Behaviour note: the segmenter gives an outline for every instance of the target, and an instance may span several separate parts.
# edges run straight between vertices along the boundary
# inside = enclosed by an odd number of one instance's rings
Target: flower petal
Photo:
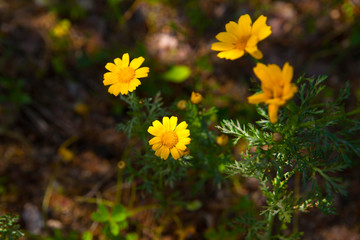
[[[160,128],[156,128],[152,126],[150,126],[147,131],[151,134],[157,137],[160,137],[163,133],[163,129]]]
[[[259,41],[264,39],[270,35],[272,33],[271,28],[270,26],[266,25],[266,23],[267,17],[261,15],[254,23],[252,27],[252,34],[257,36]]]
[[[270,98],[272,96],[270,96],[266,93],[262,92],[264,93],[261,93],[255,94],[249,97],[248,98],[248,102],[251,104],[257,104],[263,102],[264,102]]]
[[[130,81],[129,85],[128,89],[129,87],[129,92],[131,92],[135,90],[137,86],[141,85],[141,81],[140,83],[139,79],[132,79],[134,80]]]
[[[121,70],[113,63],[107,63],[105,66],[106,69],[112,72],[118,72]]]
[[[156,144],[157,143],[161,142],[161,138],[159,137],[153,137],[153,138],[149,140],[149,144],[152,145]]]
[[[257,63],[253,70],[255,74],[259,79],[265,86],[273,86],[272,80],[268,71],[268,67],[264,64],[260,63]]]
[[[243,32],[240,28],[238,24],[232,21],[231,21],[225,25],[226,31],[229,33],[233,34],[237,39],[242,39],[240,38],[244,37]]]
[[[121,83],[120,92],[121,94],[126,95],[128,94],[129,90],[129,83]]]
[[[182,131],[180,130],[185,130],[187,128],[188,124],[184,121],[182,122],[176,127],[175,132]]]
[[[293,67],[287,62],[286,62],[283,67],[282,72],[282,78],[284,82],[284,84],[290,83],[293,77]]]
[[[186,130],[176,131],[176,133],[179,139],[180,138],[185,138],[189,136],[190,135],[190,131],[188,129],[184,129]]]
[[[234,60],[243,56],[244,55],[244,51],[242,50],[236,49],[232,49],[234,50],[224,51],[217,54],[217,55],[219,58],[223,58],[231,60]]]
[[[174,147],[170,149],[171,154],[174,159],[177,160],[179,157],[180,159],[180,154],[176,147]]]
[[[261,51],[259,51],[256,47],[256,50],[247,50],[248,53],[256,59],[260,59],[263,58],[263,55]]]
[[[135,78],[141,78],[146,77],[148,76],[149,68],[147,67],[144,67],[140,68],[136,70],[135,71]]]
[[[116,66],[119,68],[122,68],[122,62],[120,58],[116,58],[114,61]]]
[[[190,138],[182,138],[184,139],[180,139],[179,142],[180,142],[185,145],[186,145],[190,144],[191,140]]]
[[[225,51],[229,50],[234,49],[234,45],[232,43],[220,42],[215,42],[217,43],[213,43],[211,47],[211,50],[218,51]]]
[[[176,144],[176,146],[175,147],[180,150],[184,151],[186,148],[185,144],[180,141]]]
[[[170,130],[173,131],[175,130],[177,124],[178,118],[174,116],[173,115],[170,119]]]
[[[238,40],[236,36],[231,33],[226,32],[222,32],[216,35],[216,39],[217,39],[222,42],[231,43],[236,43]]]
[[[121,83],[116,83],[112,85],[111,85],[108,90],[108,92],[116,96],[118,96],[120,92],[121,88]]]
[[[242,32],[242,35],[245,36],[250,36],[251,32],[251,26],[252,22],[250,16],[247,14],[241,16],[240,17],[238,21],[238,25]]]
[[[117,83],[119,82],[119,79],[118,74],[117,74],[113,72],[108,72],[104,74],[104,78],[103,83],[105,86]]]
[[[129,65],[129,55],[130,54],[127,53],[123,54],[122,59],[122,68],[128,67]]]
[[[276,123],[278,120],[278,114],[279,106],[275,104],[269,104],[268,106],[268,110],[269,118],[271,123]]]
[[[165,117],[167,116],[163,117],[162,121],[165,131],[170,131],[170,122],[169,117]]]
[[[169,148],[165,146],[162,146],[160,149],[161,158],[165,160],[168,158],[169,154]]]
[[[140,57],[133,59],[130,64],[130,68],[131,67],[134,69],[138,69],[144,61],[145,59],[143,57]]]
[[[152,147],[153,150],[155,151],[159,150],[162,145],[162,143],[155,143]]]

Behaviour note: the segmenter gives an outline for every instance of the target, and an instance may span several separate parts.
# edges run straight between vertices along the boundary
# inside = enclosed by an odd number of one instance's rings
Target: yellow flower
[[[203,96],[199,93],[195,92],[192,92],[190,100],[193,104],[198,104],[203,100]]]
[[[53,33],[56,37],[61,38],[69,34],[71,26],[71,22],[69,20],[65,19],[61,21],[53,28]]]
[[[187,107],[187,101],[185,100],[180,100],[179,102],[178,100],[177,107],[177,108],[181,110],[185,110]]]
[[[143,67],[139,68],[145,59],[141,57],[133,59],[129,65],[129,53],[124,53],[121,60],[119,57],[114,60],[115,64],[113,63],[107,63],[105,68],[111,72],[104,73],[104,78],[103,83],[105,86],[110,85],[108,92],[116,96],[120,93],[125,95],[129,92],[134,91],[141,83],[138,78],[148,77],[149,67]]]
[[[278,111],[279,107],[285,104],[287,100],[291,99],[297,91],[297,88],[295,84],[291,83],[293,76],[293,68],[287,61],[281,70],[278,65],[273,64],[265,65],[259,62],[254,68],[254,72],[256,76],[260,79],[261,83],[262,93],[255,94],[247,98],[250,104],[257,104],[263,102],[268,105],[268,112],[271,123],[276,123],[278,119]]]
[[[211,49],[215,51],[221,51],[216,55],[220,58],[223,58],[233,60],[241,57],[244,55],[245,51],[255,58],[260,60],[263,56],[262,52],[257,49],[257,43],[262,40],[269,36],[272,32],[270,26],[266,25],[267,17],[261,15],[252,25],[252,20],[248,14],[240,16],[238,23],[231,21],[225,25],[226,32],[219,33],[216,37],[220,42],[212,43]]]
[[[190,143],[191,139],[189,138],[190,132],[187,128],[188,124],[184,121],[177,125],[178,118],[174,116],[170,117],[163,117],[162,123],[157,120],[152,123],[154,124],[147,129],[149,133],[155,136],[149,142],[155,152],[155,155],[160,157],[165,160],[167,159],[170,153],[175,160],[183,156],[188,144]]]
[[[224,146],[228,144],[229,139],[227,135],[221,134],[223,135],[218,136],[216,140],[216,143],[220,146]]]

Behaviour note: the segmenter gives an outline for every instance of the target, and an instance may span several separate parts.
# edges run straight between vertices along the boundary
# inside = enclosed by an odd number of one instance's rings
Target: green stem
[[[272,231],[274,219],[274,216],[272,212],[269,212],[267,223],[267,227],[266,238],[264,239],[269,240],[270,240],[272,235]]]

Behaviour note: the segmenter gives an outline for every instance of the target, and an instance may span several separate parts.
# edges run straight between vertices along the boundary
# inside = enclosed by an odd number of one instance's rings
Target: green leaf
[[[110,230],[112,234],[112,235],[117,236],[119,234],[120,230],[119,225],[115,222],[111,221],[110,224]]]
[[[99,222],[104,222],[108,221],[108,220],[110,216],[110,215],[105,205],[103,204],[99,204],[98,207],[98,212],[94,212],[91,217],[92,219],[93,220]]]
[[[191,74],[191,69],[188,67],[184,65],[174,65],[176,66],[172,66],[167,72],[162,75],[163,79],[164,79],[171,82],[180,83],[186,80]]]
[[[128,240],[137,240],[138,238],[137,234],[135,233],[130,233],[126,235],[125,239]]]
[[[127,209],[122,205],[120,204],[116,204],[113,209],[112,216],[112,220],[115,222],[120,222],[126,220],[126,219],[128,215]]]
[[[92,240],[93,238],[93,236],[91,232],[87,231],[85,232],[84,232],[82,236],[82,240]]]

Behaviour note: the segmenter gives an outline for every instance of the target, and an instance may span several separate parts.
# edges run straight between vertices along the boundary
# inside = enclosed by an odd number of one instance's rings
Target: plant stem
[[[272,235],[272,231],[274,219],[274,215],[273,212],[270,211],[268,214],[269,214],[268,216],[267,227],[266,238],[264,239],[269,240],[270,240]]]

